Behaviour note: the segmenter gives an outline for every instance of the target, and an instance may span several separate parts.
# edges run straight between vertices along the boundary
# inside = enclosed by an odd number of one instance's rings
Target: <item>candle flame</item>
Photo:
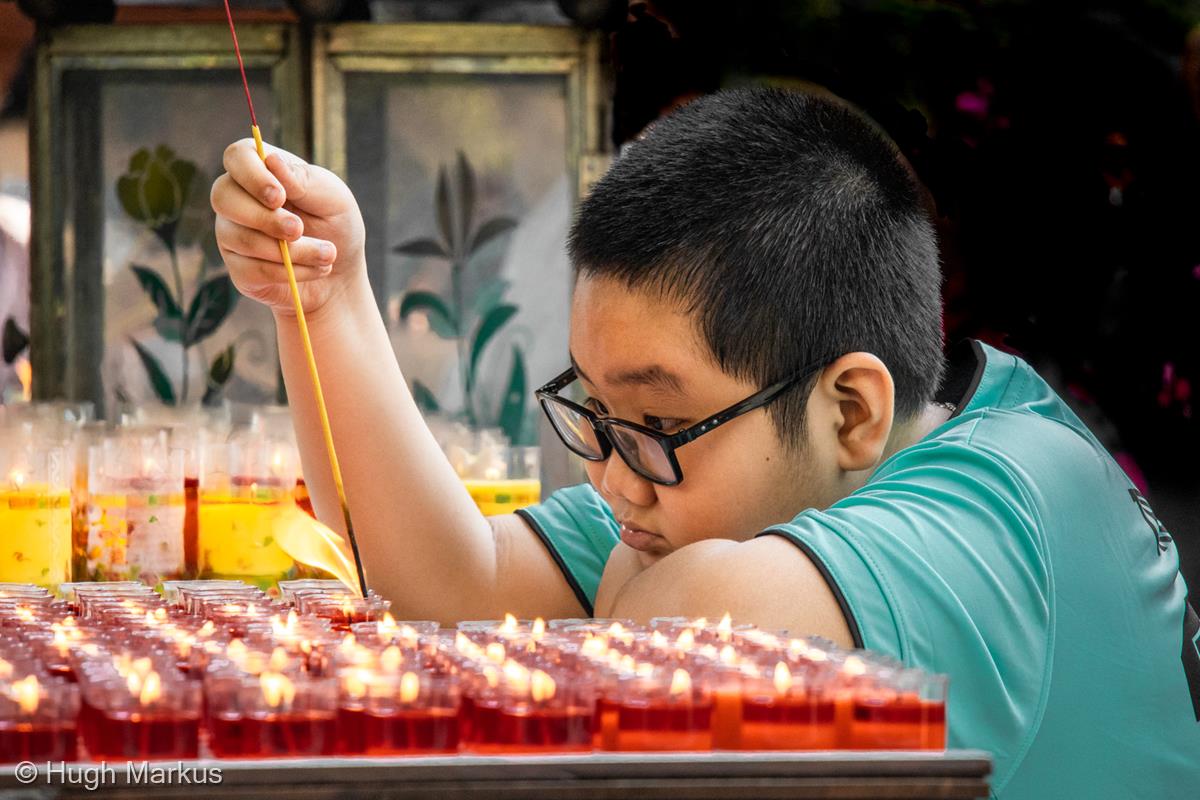
[[[40,686],[36,676],[31,674],[26,677],[11,684],[9,692],[11,699],[16,703],[23,714],[31,715],[37,710],[40,700]]]
[[[25,482],[25,475],[21,470],[13,468],[10,473],[10,481],[18,490],[22,488]]]
[[[499,684],[499,678],[500,676],[498,671],[493,665],[486,665],[482,671],[489,688],[497,688]]]
[[[420,693],[420,678],[418,674],[410,671],[411,672],[405,672],[400,681],[399,692],[400,701],[406,704],[410,704],[416,701]]]
[[[639,677],[644,678],[649,678],[653,676],[655,669],[654,664],[649,662],[638,662],[633,672]]]
[[[389,612],[385,612],[382,619],[377,624],[377,631],[379,635],[390,635],[394,633],[398,627],[395,619]]]
[[[367,681],[371,678],[371,673],[367,670],[363,669],[349,670],[343,677],[343,689],[348,696],[353,699],[359,699],[365,696],[367,692]]]
[[[284,648],[276,646],[273,650],[269,662],[269,667],[272,671],[281,672],[286,668],[289,660],[288,655]]]
[[[162,685],[160,675],[155,671],[151,671],[144,677],[139,694],[139,702],[142,706],[151,704],[158,700],[162,695]]]
[[[668,645],[668,641],[664,634],[657,630],[654,630],[651,635],[651,645],[657,649],[663,649]]]
[[[400,648],[395,645],[391,645],[384,650],[380,657],[380,664],[383,669],[387,671],[393,672],[397,670],[403,661],[403,654]]]
[[[607,644],[601,637],[593,637],[585,640],[582,644],[580,650],[585,657],[594,658],[603,658],[609,649]]]
[[[691,628],[685,628],[680,634],[676,641],[676,647],[680,650],[686,652],[692,650],[695,644],[695,635]]]
[[[506,659],[506,651],[504,645],[498,642],[490,642],[485,649],[485,654],[488,659],[498,664],[503,663]]]
[[[608,631],[609,635],[618,636],[626,630],[620,621],[615,621],[609,626]]]
[[[341,609],[343,616],[350,620],[354,615],[354,605],[348,597],[343,603]]]
[[[794,658],[799,658],[807,655],[810,649],[807,643],[800,639],[790,639],[788,646],[788,655]]]
[[[793,683],[792,675],[786,663],[781,660],[775,664],[773,680],[775,689],[778,694],[786,695],[792,687]]]
[[[539,639],[544,636],[546,628],[546,624],[544,619],[540,617],[537,617],[532,624],[531,633],[534,639]]]
[[[726,612],[717,627],[717,631],[718,637],[721,642],[729,642],[732,635],[732,620],[730,612]]]
[[[206,620],[197,631],[197,637],[206,638],[212,635],[216,631],[216,627],[212,620]]]
[[[276,672],[264,671],[260,676],[260,686],[264,700],[269,707],[278,709],[281,705],[287,707],[292,704],[295,694],[295,687],[292,681],[286,676]]]
[[[854,677],[863,675],[867,670],[866,664],[858,656],[848,656],[845,660],[842,669],[843,673],[849,676]]]
[[[510,659],[505,662],[502,668],[505,680],[510,686],[519,691],[523,691],[528,687],[530,676],[529,669],[517,662]]]
[[[226,648],[226,654],[230,661],[231,661],[240,668],[245,661],[247,650],[246,646],[240,638],[235,638],[229,642]]]
[[[692,693],[692,681],[690,675],[685,669],[677,668],[673,674],[669,690],[669,694],[674,697]]]
[[[0,657],[0,679],[10,679],[13,673],[13,665],[8,661]]]
[[[531,677],[530,684],[530,693],[531,699],[535,702],[543,702],[551,699],[555,696],[556,690],[556,684],[553,678],[547,673],[541,670],[534,670]]]
[[[519,627],[518,619],[511,613],[506,613],[503,623],[498,630],[503,633],[513,633],[517,631]]]

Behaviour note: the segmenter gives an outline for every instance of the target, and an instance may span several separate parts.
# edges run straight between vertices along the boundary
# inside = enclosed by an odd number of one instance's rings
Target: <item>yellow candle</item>
[[[200,491],[198,546],[202,577],[234,576],[265,581],[274,579],[288,572],[294,564],[276,540],[276,530],[294,502],[290,492],[274,488],[263,488],[253,484],[245,487],[234,487],[226,491]]]
[[[484,515],[489,516],[512,513],[517,510],[540,502],[540,481],[536,479],[521,479],[491,480],[466,478],[464,482],[472,498]]]
[[[16,489],[0,489],[0,582],[35,583],[52,588],[70,579],[71,552],[71,514],[70,495],[68,489],[53,489],[45,484],[26,484]]]

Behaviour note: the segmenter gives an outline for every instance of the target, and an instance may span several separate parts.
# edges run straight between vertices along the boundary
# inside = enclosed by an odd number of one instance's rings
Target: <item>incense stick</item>
[[[367,588],[363,566],[355,536],[339,463],[336,452],[329,419],[294,269],[287,242],[281,238],[278,243],[283,263],[285,267],[299,330],[320,420],[327,454],[357,572],[361,596],[366,596]],[[251,119],[253,136],[258,156],[265,162],[266,156],[260,130],[258,126],[230,7],[229,0],[224,0],[225,8]]]

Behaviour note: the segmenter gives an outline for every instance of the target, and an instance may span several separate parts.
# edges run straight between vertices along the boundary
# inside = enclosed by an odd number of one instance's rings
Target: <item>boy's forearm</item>
[[[489,595],[495,584],[496,552],[489,524],[477,509],[425,425],[402,376],[366,277],[308,317],[308,324],[356,534],[372,587],[391,600],[399,613],[411,617],[449,619],[475,616],[490,608]],[[299,331],[293,315],[276,313],[281,365],[291,406],[306,480],[318,517],[337,531],[344,528]]]

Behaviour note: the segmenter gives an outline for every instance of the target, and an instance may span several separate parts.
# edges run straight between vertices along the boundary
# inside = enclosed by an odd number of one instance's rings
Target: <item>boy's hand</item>
[[[238,291],[278,311],[292,313],[294,308],[277,240],[287,240],[305,313],[317,312],[355,280],[365,278],[364,227],[358,205],[348,187],[334,174],[281,149],[266,145],[267,160],[259,159],[252,138],[233,143],[224,152],[225,173],[216,179],[211,190],[211,203],[216,215],[216,241]]]

